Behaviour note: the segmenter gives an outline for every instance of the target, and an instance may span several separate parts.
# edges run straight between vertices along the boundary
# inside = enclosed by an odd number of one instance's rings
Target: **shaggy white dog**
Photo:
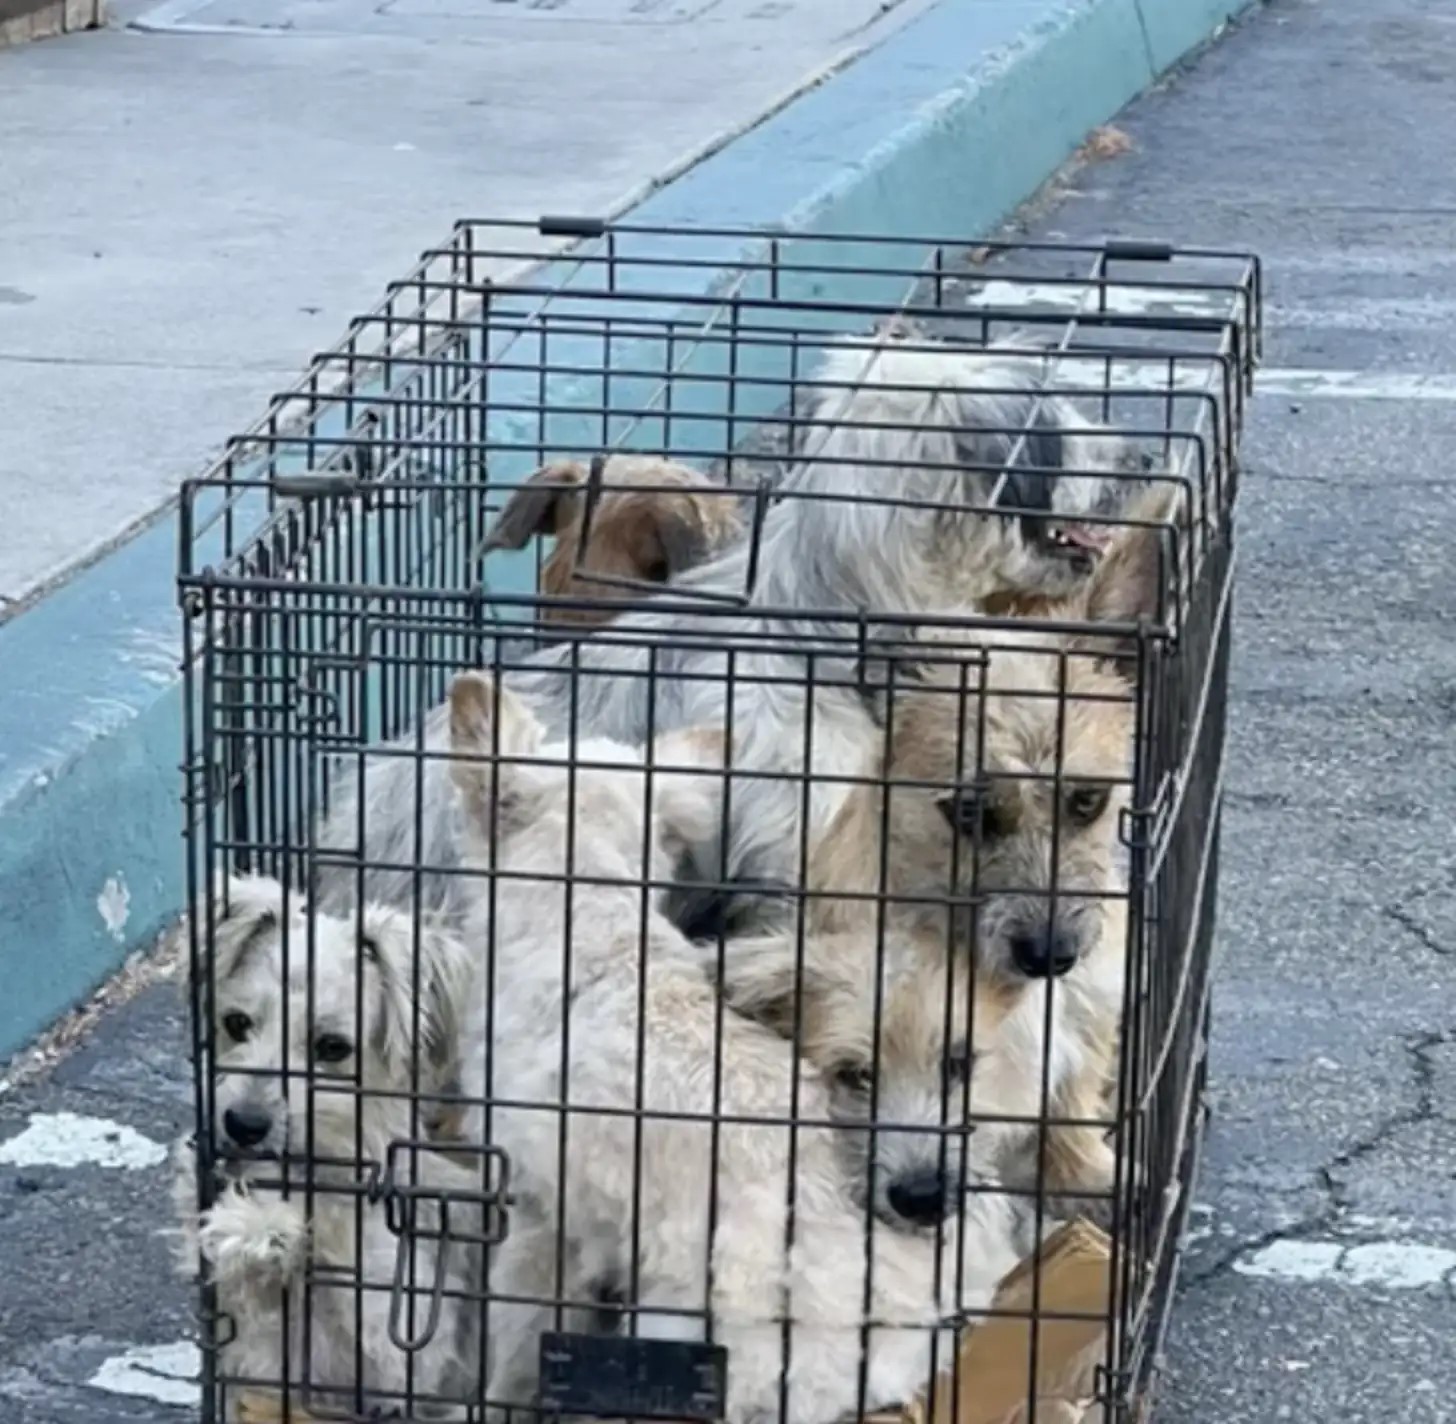
[[[713,760],[712,739],[682,733],[660,741],[650,768],[636,750],[603,741],[551,745],[523,700],[478,673],[457,678],[450,697],[451,764],[462,801],[465,863],[490,875],[470,879],[468,943],[489,959],[491,1040],[464,1062],[483,1075],[488,1121],[471,1127],[509,1152],[517,1201],[510,1234],[491,1258],[492,1405],[531,1405],[536,1397],[538,1336],[561,1320],[567,1329],[587,1321],[648,1337],[711,1339],[729,1349],[727,1418],[736,1422],[779,1417],[781,1384],[792,1424],[824,1424],[854,1411],[904,1403],[930,1382],[932,1354],[944,1365],[952,1339],[937,1327],[983,1310],[1014,1256],[1010,1207],[996,1194],[978,1195],[962,1221],[929,1236],[888,1229],[856,1202],[840,1135],[831,1125],[829,1081],[770,1030],[725,1010],[692,947],[655,908],[648,885],[666,877],[671,851],[660,830],[663,818],[682,836],[717,803],[697,766]]]
[[[448,1205],[453,1241],[442,1244],[440,1192],[479,1197],[482,1174],[430,1151],[391,1151],[391,1145],[423,1136],[410,1106],[410,1089],[453,1060],[453,1027],[470,973],[460,943],[427,926],[416,944],[409,918],[389,909],[366,909],[361,922],[311,913],[274,880],[238,877],[228,883],[216,916],[202,979],[192,988],[213,1023],[212,1083],[216,1149],[222,1162],[212,1203],[199,1214],[195,1159],[189,1143],[178,1144],[174,1193],[181,1222],[181,1264],[190,1275],[203,1265],[216,1290],[219,1377],[237,1390],[289,1383],[294,1404],[404,1411],[417,1418],[459,1418],[478,1389],[476,1310],[483,1251],[481,1207],[466,1200]],[[412,1228],[405,1245],[387,1224],[385,1203],[367,1190],[385,1170],[410,1195],[397,1205]],[[391,1291],[401,1268],[407,1290]]]

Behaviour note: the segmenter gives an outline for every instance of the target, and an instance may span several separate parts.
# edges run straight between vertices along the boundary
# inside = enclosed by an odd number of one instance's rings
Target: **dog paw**
[[[220,1281],[242,1277],[282,1282],[295,1275],[305,1260],[308,1238],[307,1222],[299,1205],[292,1201],[262,1200],[245,1191],[234,1189],[224,1195],[200,1217],[198,1243],[202,1255]]]

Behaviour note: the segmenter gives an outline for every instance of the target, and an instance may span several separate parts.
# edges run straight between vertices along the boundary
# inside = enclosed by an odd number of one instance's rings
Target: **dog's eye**
[[[1064,812],[1070,823],[1079,826],[1090,826],[1103,814],[1110,800],[1110,788],[1103,786],[1082,786],[1071,789],[1066,795],[1064,801]]]
[[[946,1051],[945,1065],[948,1078],[955,1083],[964,1083],[968,1081],[975,1061],[975,1056],[969,1049],[968,1045],[963,1042],[952,1046]]]
[[[353,1053],[352,1043],[340,1034],[322,1034],[315,1040],[313,1048],[315,1061],[329,1063],[341,1062]]]
[[[222,1025],[225,1031],[234,1042],[241,1043],[247,1040],[253,1030],[253,1021],[249,1015],[239,1011],[234,1011],[225,1015],[222,1020]]]
[[[938,799],[937,804],[948,823],[958,834],[978,839],[984,844],[1005,836],[1012,828],[1009,817],[980,789],[964,788]]]
[[[869,1066],[861,1063],[844,1063],[835,1068],[833,1076],[837,1085],[847,1091],[861,1094],[870,1092],[873,1076]]]

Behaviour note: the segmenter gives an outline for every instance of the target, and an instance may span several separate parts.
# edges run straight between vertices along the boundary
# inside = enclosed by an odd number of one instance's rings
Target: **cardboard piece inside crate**
[[[232,1424],[306,1424],[321,1418],[290,1400],[285,1411],[284,1401],[281,1395],[257,1391],[243,1391],[234,1398],[231,1414]]]
[[[1027,1258],[1004,1279],[992,1308],[1018,1314],[989,1317],[970,1331],[962,1341],[956,1373],[944,1372],[934,1392],[934,1414],[923,1396],[898,1413],[872,1415],[865,1424],[1026,1424],[1032,1417],[1026,1390],[1030,1379],[1034,1279],[1040,1266],[1039,1312],[1085,1315],[1088,1319],[1040,1319],[1038,1335],[1036,1424],[1094,1424],[1103,1411],[1094,1401],[1096,1368],[1103,1355],[1111,1289],[1112,1252],[1108,1235],[1083,1219],[1065,1224],[1046,1238],[1039,1252]]]

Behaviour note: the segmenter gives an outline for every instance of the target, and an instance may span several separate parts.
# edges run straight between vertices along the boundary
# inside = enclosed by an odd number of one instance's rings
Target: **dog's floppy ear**
[[[704,560],[712,550],[704,511],[697,499],[686,494],[659,497],[655,502],[656,516],[656,530],[662,568],[666,582]]]
[[[658,737],[653,747],[655,832],[658,842],[675,866],[675,882],[663,892],[659,904],[663,913],[688,940],[717,942],[721,938],[731,938],[746,920],[761,929],[767,921],[787,917],[792,907],[785,885],[728,874],[722,858],[722,814],[729,761],[725,731],[714,726],[678,729]]]
[[[739,527],[734,520],[707,506],[708,495],[701,498],[685,487],[668,486],[658,490],[637,490],[624,493],[611,504],[603,507],[601,521],[593,527],[590,543],[582,553],[583,562],[591,567],[597,541],[616,540],[632,576],[647,582],[664,583],[702,562]]]
[[[719,987],[726,1003],[739,1013],[786,1037],[812,1032],[816,1006],[853,992],[847,965],[836,963],[835,939],[804,940],[800,956],[798,937],[792,933],[734,939],[722,957],[722,979]],[[715,946],[699,946],[706,973],[716,980],[719,958]]]
[[[440,1074],[449,1074],[458,1061],[462,1025],[472,981],[471,959],[462,941],[439,921],[424,917],[416,939],[410,918],[384,906],[370,905],[363,911],[360,949],[377,976],[379,1001],[373,1029],[381,1059],[395,1069],[408,1069],[417,1048],[420,1062]],[[419,994],[416,1012],[415,985]]]
[[[1131,522],[1119,529],[1089,578],[1085,605],[1087,618],[1094,622],[1138,623],[1144,619],[1161,622],[1177,576],[1176,554],[1188,558],[1187,541],[1180,539],[1173,517],[1181,504],[1179,487],[1160,483],[1135,496],[1120,514]],[[1136,640],[1099,638],[1094,636],[1073,640],[1073,646],[1081,651],[1119,655],[1136,653]],[[1117,667],[1126,674],[1131,668],[1125,657],[1116,657]]]
[[[451,763],[452,780],[463,798],[467,810],[477,822],[489,824],[492,787],[499,784],[504,789],[512,780],[512,767],[506,762],[493,769],[490,757],[528,757],[538,750],[543,730],[526,704],[485,673],[473,672],[459,675],[450,686],[450,749],[459,758]]]
[[[810,966],[806,959],[802,979],[797,972],[794,935],[736,939],[722,957],[722,979],[719,987],[725,1002],[737,1012],[788,1038],[793,1035],[796,1023],[796,1000],[801,990],[810,991]],[[715,947],[703,946],[705,970],[713,977],[717,972],[718,958]]]
[[[207,936],[207,898],[201,895],[188,918],[199,936],[199,976],[194,980],[190,959],[184,949],[182,956],[182,984],[185,995],[197,995],[196,1006],[203,1012],[207,1012],[207,984],[210,978],[213,993],[241,970],[283,922],[284,889],[280,882],[270,877],[219,873],[215,876],[212,895],[213,911],[213,933],[210,943]],[[186,946],[188,926],[184,921],[176,931],[178,945]],[[302,908],[302,897],[292,896],[289,908]]]
[[[283,923],[284,889],[280,882],[270,877],[250,875],[219,875],[214,888],[214,929],[210,957],[215,984],[221,984],[243,969],[253,953]],[[206,905],[200,902],[194,911],[195,921],[205,937]],[[290,900],[290,908],[303,908],[303,899],[295,895]]]
[[[533,537],[543,534],[560,535],[579,520],[581,513],[580,487],[588,477],[585,467],[577,461],[557,461],[539,468],[511,495],[488,534],[483,547],[484,554],[501,548],[519,550]]]

